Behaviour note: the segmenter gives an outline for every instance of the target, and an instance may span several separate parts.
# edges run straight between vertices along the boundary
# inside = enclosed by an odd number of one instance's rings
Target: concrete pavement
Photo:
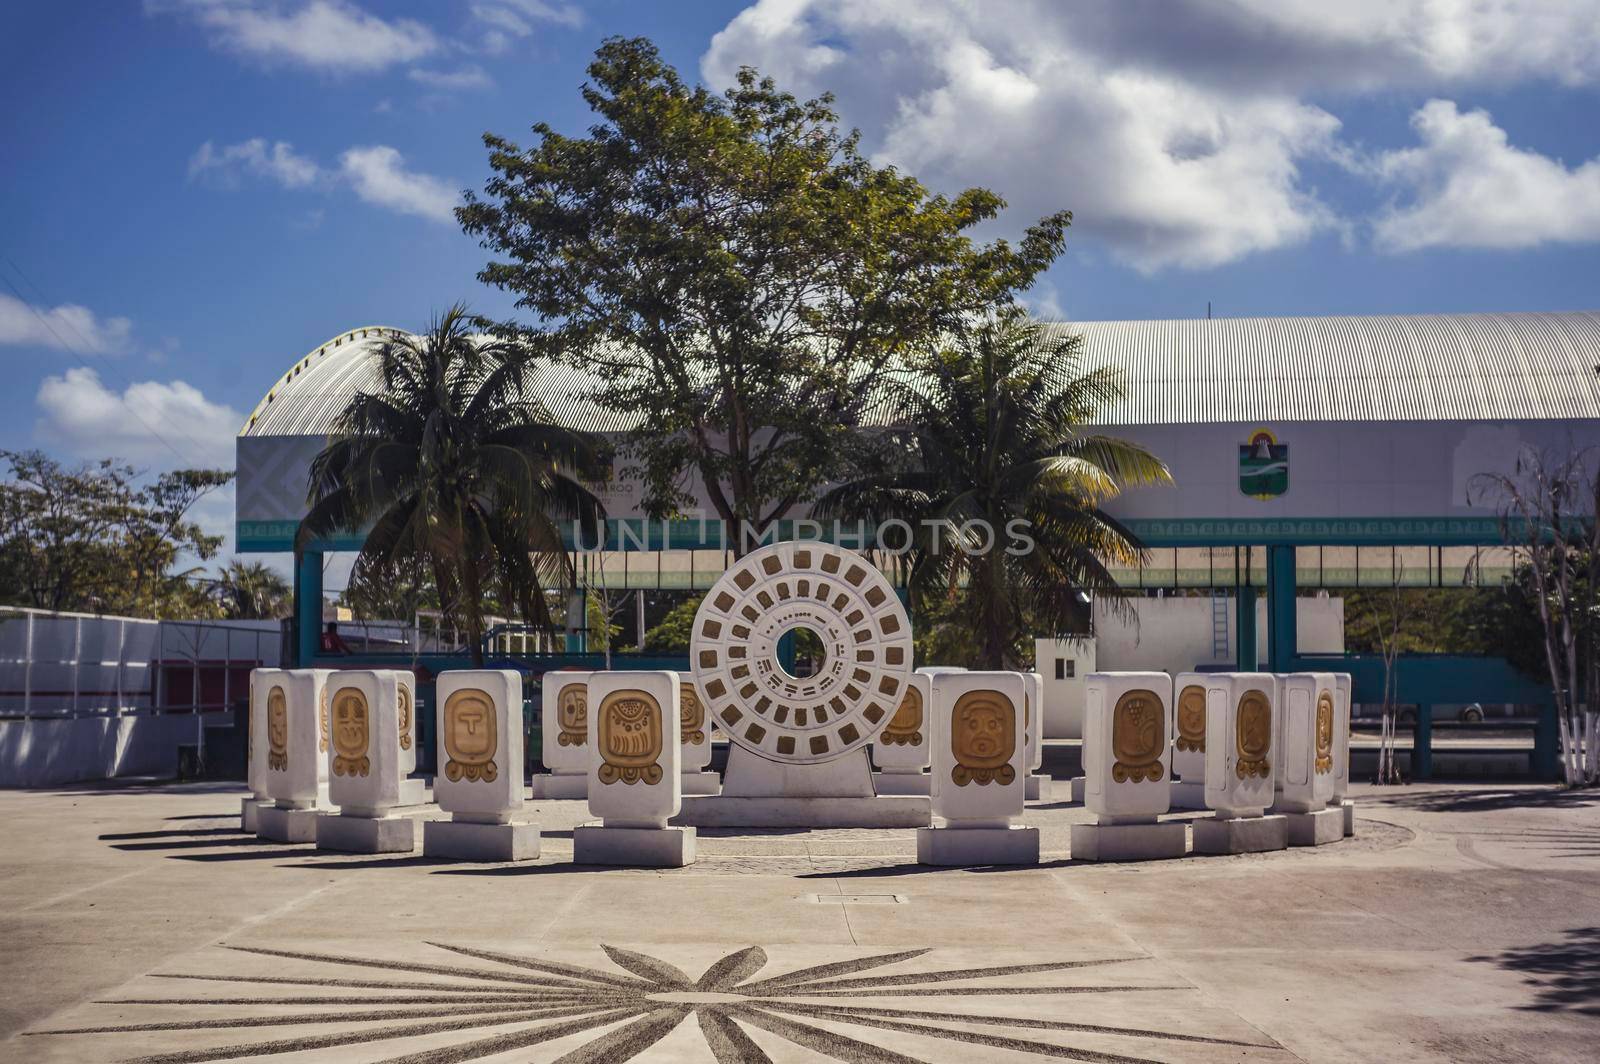
[[[1359,837],[1325,849],[1108,866],[1073,863],[1066,852],[1070,826],[1087,818],[1079,806],[1031,805],[1027,821],[1041,829],[1045,863],[1037,869],[927,871],[915,865],[914,831],[702,831],[697,865],[666,872],[572,867],[570,829],[587,818],[581,802],[535,802],[545,841],[539,862],[480,866],[413,857],[353,857],[261,842],[235,832],[238,790],[199,785],[0,792],[0,886],[5,895],[0,1060],[225,1060],[270,1053],[278,1060],[719,1060],[1592,1061],[1600,1037],[1600,795],[1511,786],[1357,787]]]

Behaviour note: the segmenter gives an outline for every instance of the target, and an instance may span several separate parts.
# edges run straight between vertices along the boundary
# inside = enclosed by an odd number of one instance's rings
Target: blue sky
[[[1069,250],[1032,299],[1040,313],[1079,319],[1203,316],[1209,299],[1219,315],[1592,309],[1600,259],[1600,3],[1571,1],[1451,5],[1372,0],[1129,0],[1119,3],[768,0],[754,5],[494,0],[446,4],[335,0],[149,0],[145,3],[7,3],[0,22],[0,351],[11,386],[0,392],[0,448],[40,446],[69,459],[115,454],[152,468],[232,461],[232,434],[278,372],[334,333],[373,322],[414,328],[455,299],[496,314],[511,304],[473,279],[486,256],[449,221],[450,202],[486,177],[483,130],[523,139],[536,120],[578,133],[589,120],[577,91],[591,51],[608,34],[649,35],[686,76],[723,85],[740,63],[753,63],[799,93],[833,89],[846,122],[861,126],[868,149],[946,191],[983,183],[1013,203],[997,234],[1064,206],[1077,212]],[[207,520],[225,529],[232,510],[220,499]]]

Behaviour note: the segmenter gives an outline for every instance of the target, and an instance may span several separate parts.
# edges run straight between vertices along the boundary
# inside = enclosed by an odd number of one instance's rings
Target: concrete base
[[[532,786],[532,797],[536,800],[587,800],[587,773],[548,773],[531,776]]]
[[[931,777],[928,773],[892,772],[882,771],[873,773],[873,783],[878,795],[900,795],[928,796]]]
[[[274,804],[271,800],[252,796],[247,796],[241,800],[241,832],[253,834],[257,832],[257,811],[263,806],[270,806]]]
[[[1025,778],[1025,800],[1034,801],[1050,801],[1052,778],[1042,774],[1031,774]]]
[[[273,804],[258,806],[256,817],[258,837],[272,841],[286,843],[310,843],[316,841],[318,817],[322,814],[316,809],[282,809]]]
[[[414,852],[417,844],[416,820],[407,816],[389,816],[378,818],[357,817],[328,813],[319,817],[316,823],[315,840],[319,850],[369,854]]]
[[[540,827],[536,824],[524,823],[489,824],[446,820],[426,821],[423,825],[423,852],[425,856],[487,862],[511,862],[537,859],[540,854]]]
[[[694,863],[696,831],[691,827],[641,828],[623,828],[588,825],[575,828],[573,836],[574,864],[661,868],[682,867]]]
[[[1071,779],[1070,785],[1072,802],[1079,804],[1083,804],[1084,800],[1086,778],[1083,776],[1076,776]]]
[[[681,776],[681,794],[686,795],[717,795],[721,793],[722,785],[721,777],[718,773],[709,771],[686,773]]]
[[[1344,825],[1345,815],[1342,809],[1335,808],[1308,813],[1285,813],[1288,825],[1288,843],[1293,846],[1318,846],[1342,840],[1344,836]]]
[[[1070,855],[1073,860],[1099,861],[1147,860],[1184,857],[1188,850],[1187,824],[1181,820],[1162,823],[1134,824],[1076,824],[1071,827]]]
[[[1285,849],[1288,843],[1288,828],[1286,815],[1266,815],[1257,817],[1235,818],[1223,820],[1213,818],[1192,820],[1193,836],[1193,852],[1199,854],[1232,854],[1262,852]]]
[[[1345,837],[1353,837],[1355,833],[1355,805],[1353,801],[1345,798],[1339,806],[1344,816],[1343,833]]]
[[[723,795],[744,798],[869,798],[873,796],[872,773],[865,749],[859,749],[827,761],[809,764],[792,764],[773,761],[734,744],[730,749],[723,780]]]
[[[917,833],[918,863],[939,866],[1020,865],[1038,864],[1040,857],[1040,836],[1037,828],[1018,826],[969,829],[956,827],[922,828]]]
[[[1170,807],[1175,810],[1204,810],[1208,808],[1204,795],[1204,781],[1175,781],[1170,786]]]
[[[400,784],[400,799],[397,806],[415,806],[427,804],[431,801],[431,792],[425,779],[408,777],[402,780]]]
[[[705,827],[742,827],[889,828],[926,827],[931,825],[931,803],[928,798],[917,796],[886,796],[862,798],[813,797],[798,798],[730,796],[725,793],[718,797],[683,798],[680,814],[672,818],[672,824]]]

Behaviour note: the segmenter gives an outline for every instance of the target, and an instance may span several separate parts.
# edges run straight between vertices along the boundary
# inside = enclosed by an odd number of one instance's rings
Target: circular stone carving
[[[704,704],[732,741],[761,756],[784,763],[818,763],[866,746],[888,723],[903,694],[912,671],[911,631],[907,615],[888,580],[857,553],[821,542],[771,544],[745,557],[718,579],[696,612],[691,647],[695,683]],[[783,633],[799,624],[811,628],[821,638],[827,657],[817,674],[801,680],[790,675],[778,664],[777,643]]]

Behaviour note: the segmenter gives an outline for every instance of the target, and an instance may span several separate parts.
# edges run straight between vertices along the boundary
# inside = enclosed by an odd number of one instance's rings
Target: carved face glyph
[[[1206,709],[1206,696],[1204,688],[1198,685],[1189,685],[1182,691],[1177,704],[1176,722],[1178,734],[1175,745],[1178,750],[1203,751],[1205,747]]]
[[[1315,730],[1315,770],[1320,774],[1331,771],[1334,722],[1334,701],[1331,692],[1324,690],[1319,693],[1316,707]]]
[[[286,758],[287,752],[288,729],[286,695],[282,687],[274,685],[268,693],[267,702],[267,730],[269,753],[277,758]]]
[[[369,742],[369,717],[367,700],[361,691],[351,688],[340,689],[333,701],[332,712],[332,738],[336,753],[346,758],[359,758],[367,753]]]
[[[400,745],[403,750],[409,750],[411,746],[412,736],[413,704],[410,688],[401,683],[398,687],[398,727],[400,739]]]
[[[445,747],[451,759],[467,764],[481,764],[492,758],[496,748],[496,718],[492,704],[484,693],[476,690],[459,690],[451,695],[445,706]]]
[[[952,752],[958,761],[971,768],[995,768],[1009,761],[1015,749],[1015,718],[1009,707],[996,696],[983,692],[977,692],[981,697],[969,700],[965,695],[955,707],[952,731]]]

